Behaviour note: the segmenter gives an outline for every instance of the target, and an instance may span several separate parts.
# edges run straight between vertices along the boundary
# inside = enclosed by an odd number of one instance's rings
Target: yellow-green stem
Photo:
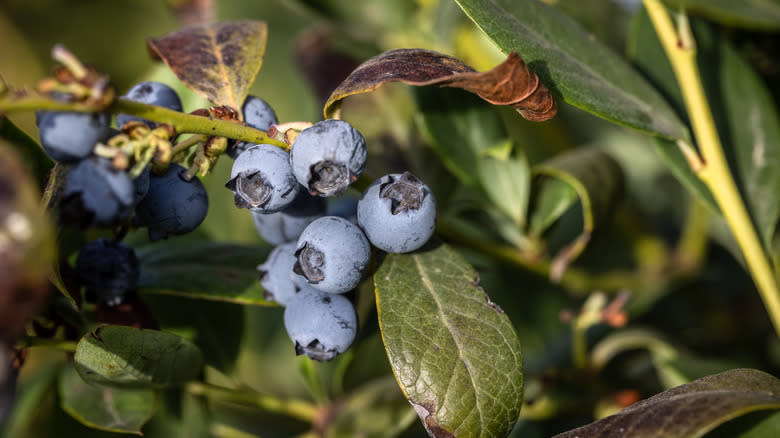
[[[672,20],[659,0],[644,0],[644,4],[673,68],[684,99],[704,165],[696,174],[709,187],[744,256],[747,267],[754,280],[775,328],[776,332],[780,335],[780,292],[769,260],[760,241],[728,166],[700,78],[696,61],[696,52],[693,39],[686,25],[679,26],[685,35],[678,35]]]
[[[283,400],[272,396],[251,391],[228,388],[201,382],[191,382],[187,384],[186,389],[191,394],[204,396],[213,399],[246,405],[258,408],[273,413],[285,415],[307,422],[311,422],[318,416],[318,410],[316,406],[310,403],[299,400]]]

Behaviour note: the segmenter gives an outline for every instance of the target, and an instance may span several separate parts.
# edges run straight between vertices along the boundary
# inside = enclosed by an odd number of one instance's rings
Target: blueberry
[[[358,204],[357,215],[358,223],[363,229],[370,242],[378,248],[391,253],[405,253],[417,249],[426,243],[433,234],[435,227],[436,210],[435,199],[429,188],[409,172],[401,174],[389,174],[377,180],[367,188]]]
[[[308,189],[313,195],[334,196],[341,193],[360,176],[365,168],[367,152],[365,140],[361,134],[348,123],[340,120],[329,119],[319,122],[304,130],[295,138],[290,153],[290,158],[293,172],[300,183]]]
[[[246,208],[263,213],[271,213],[279,211],[286,207],[295,199],[298,188],[298,184],[290,169],[289,156],[285,151],[275,146],[264,144],[259,144],[248,149],[237,158],[233,165],[231,172],[231,178],[225,186],[233,191],[235,204],[239,208]]]
[[[96,143],[104,141],[110,136],[112,131],[109,126],[110,118],[109,113],[90,113],[68,112],[38,111],[36,115],[36,121],[39,131],[40,142],[45,152],[56,161],[64,163],[74,163],[90,155]]]
[[[286,242],[295,242],[306,227],[312,222],[325,214],[326,203],[324,198],[312,196],[301,188],[292,203],[279,212],[265,214],[255,211],[251,211],[256,230],[265,241],[275,246]]]
[[[176,91],[167,85],[162,83],[150,81],[138,83],[131,88],[124,97],[130,100],[137,102],[164,107],[176,111],[182,112],[182,103]],[[154,123],[148,120],[138,117],[121,113],[116,115],[116,122],[119,127],[130,121],[138,121],[143,122],[151,128],[156,127]]]
[[[271,126],[278,123],[277,117],[274,111],[270,105],[262,99],[251,95],[246,98],[242,108],[245,123],[253,128],[265,131],[268,131]],[[227,153],[231,158],[235,159],[245,150],[255,144],[245,142],[237,142],[235,146],[228,149]]]
[[[10,349],[2,343],[0,343],[0,426],[2,426],[12,410],[16,396],[16,383],[18,372],[16,368],[12,365],[12,354]]]
[[[293,272],[293,266],[296,260],[295,253],[296,245],[293,241],[275,247],[268,256],[265,262],[257,267],[261,284],[265,290],[265,294],[264,298],[269,301],[274,301],[285,307],[295,294],[303,287],[308,287],[304,278]]]
[[[173,235],[179,235],[191,232],[204,220],[208,210],[208,198],[205,188],[197,178],[188,181],[183,178],[185,168],[172,163],[163,175],[151,175],[149,187],[147,194],[137,205],[135,211],[135,225],[148,227],[150,240],[155,241]]]
[[[314,221],[304,230],[298,240],[295,254],[297,258],[294,267],[294,272],[304,277],[315,288],[324,292],[333,293],[344,293],[357,287],[370,261],[371,252],[369,243],[361,229],[356,225],[343,218],[332,216],[325,216]]]
[[[85,287],[88,300],[96,300],[109,306],[115,306],[121,304],[127,295],[136,288],[140,275],[140,265],[133,248],[123,243],[101,238],[89,243],[82,248],[76,260],[76,271],[81,282]]]
[[[97,157],[93,157],[80,161],[67,175],[63,192],[63,197],[61,208],[63,219],[66,223],[88,226],[92,225],[105,226],[114,226],[129,216],[134,202],[134,189],[133,182],[126,172],[115,168],[111,162],[105,159]]]
[[[134,196],[136,205],[140,200],[144,198],[149,189],[150,183],[150,166],[147,165],[144,169],[133,181],[134,191]]]
[[[358,324],[356,311],[351,302],[344,296],[325,293],[306,286],[290,300],[284,312],[284,319],[285,327],[289,336],[295,345],[296,354],[306,354],[309,358],[319,361],[328,361],[346,350],[354,340],[357,332]]]

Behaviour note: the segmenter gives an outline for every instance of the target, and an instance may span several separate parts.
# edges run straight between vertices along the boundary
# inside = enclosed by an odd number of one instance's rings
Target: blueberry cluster
[[[245,145],[236,153],[230,179],[225,186],[233,192],[236,207],[250,209],[258,232],[268,242],[276,245],[258,271],[267,299],[285,306],[284,324],[297,352],[319,361],[330,360],[347,349],[355,338],[358,324],[355,308],[346,293],[356,289],[369,268],[372,244],[383,251],[401,253],[413,251],[425,244],[433,234],[436,214],[435,200],[429,188],[410,173],[386,175],[370,185],[359,200],[343,198],[329,210],[324,198],[340,196],[365,171],[367,152],[365,138],[348,123],[340,120],[324,120],[304,129],[294,138],[289,153],[269,144]],[[244,113],[248,124],[254,125],[277,119],[265,103],[266,113]]]
[[[151,241],[186,233],[196,228],[205,218],[208,207],[208,200],[205,188],[197,178],[184,179],[184,167],[172,163],[159,174],[152,172],[148,163],[139,165],[141,170],[134,179],[130,175],[131,163],[117,164],[120,160],[110,158],[111,147],[106,146],[110,138],[117,138],[123,133],[111,127],[109,113],[93,113],[38,111],[37,118],[40,141],[45,152],[55,161],[72,166],[66,176],[60,206],[63,223],[83,227],[113,227],[132,224],[137,227],[147,227]],[[76,263],[77,273],[86,290],[86,297],[108,305],[120,305],[127,292],[135,289],[138,278],[138,262],[132,249],[124,244],[101,239],[88,244],[81,250]],[[131,88],[125,98],[178,111],[182,110],[181,102],[176,92],[165,84],[154,82],[142,82]],[[115,120],[121,129],[132,122],[153,129],[158,126],[153,122],[119,113]]]

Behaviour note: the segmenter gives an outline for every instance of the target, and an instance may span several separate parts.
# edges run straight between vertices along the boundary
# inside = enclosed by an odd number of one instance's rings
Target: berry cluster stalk
[[[708,187],[712,193],[740,248],[777,333],[780,337],[780,291],[776,282],[772,268],[729,169],[705,93],[702,86],[696,62],[696,53],[695,42],[687,23],[687,18],[682,14],[678,33],[668,13],[659,0],[644,0],[644,4],[671,64],[683,95],[694,133],[701,154],[700,165],[692,166],[697,175]]]

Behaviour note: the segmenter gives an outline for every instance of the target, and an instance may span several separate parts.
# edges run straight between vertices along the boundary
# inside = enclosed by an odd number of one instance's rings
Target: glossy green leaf
[[[766,30],[780,30],[780,2],[772,0],[662,0],[674,9],[683,9],[695,14],[702,14],[713,20],[727,25]]]
[[[686,127],[661,95],[656,92],[650,84],[623,59],[588,34],[580,25],[551,6],[539,0],[518,1],[514,0],[455,0],[484,33],[505,53],[518,52],[546,86],[555,94],[559,95],[568,103],[611,121],[670,139],[687,139],[689,135]]]
[[[156,395],[154,390],[146,389],[123,389],[92,385],[85,382],[76,371],[74,367],[68,366],[63,368],[59,378],[58,387],[61,407],[76,420],[89,427],[113,432],[137,434],[141,436],[141,428],[154,414],[156,406]]]
[[[532,214],[531,223],[533,233],[539,233],[562,215],[573,202],[571,190],[564,189],[560,181],[573,189],[582,208],[583,222],[583,232],[573,241],[558,252],[553,261],[552,278],[557,278],[571,261],[575,259],[585,248],[596,225],[609,211],[618,197],[623,193],[623,175],[619,164],[607,153],[596,147],[582,147],[557,156],[533,169],[535,174],[541,176],[543,185],[553,184],[552,188],[540,190],[536,203],[541,209]]]
[[[522,401],[523,375],[519,341],[510,320],[479,286],[477,273],[458,253],[438,242],[431,242],[419,251],[408,254],[389,254],[382,260],[374,278],[380,327],[387,354],[398,384],[431,435],[437,437],[505,437],[517,422]]]
[[[780,380],[764,372],[751,369],[737,369],[705,377],[671,389],[629,406],[616,414],[582,427],[557,435],[556,438],[581,438],[604,437],[620,435],[631,436],[674,438],[698,438],[722,423],[750,412],[768,409],[780,409]]]
[[[126,388],[163,388],[178,385],[194,379],[201,373],[203,358],[199,349],[192,343],[178,336],[166,332],[139,329],[123,326],[102,326],[81,338],[77,346],[74,359],[74,365],[80,376],[88,383]]]
[[[693,22],[693,30],[697,45],[698,63],[702,80],[724,150],[729,159],[733,173],[766,248],[771,248],[775,229],[780,212],[780,199],[776,195],[780,190],[780,116],[766,86],[752,69],[726,40],[716,35],[710,27],[701,22]],[[629,44],[629,53],[641,70],[664,91],[674,105],[682,111],[684,105],[670,65],[657,38],[652,35],[653,30],[646,13],[639,14],[633,23]],[[663,142],[659,144],[662,155],[667,160],[673,173],[698,197],[704,200],[717,211],[710,192],[692,172],[682,155],[673,143]]]
[[[540,186],[534,195],[535,199],[536,205],[529,222],[530,232],[534,235],[539,236],[566,212],[578,199],[577,192],[573,186],[560,179],[548,179]]]
[[[268,251],[267,247],[254,247],[209,241],[204,239],[186,239],[181,241],[165,241],[147,245],[137,248],[136,252],[141,264],[141,277],[139,282],[142,292],[171,294],[196,298],[257,305],[276,305],[264,300],[264,291],[259,282],[256,266],[264,261]]]
[[[266,22],[245,20],[240,21],[212,23],[184,28],[158,38],[151,39],[147,41],[150,52],[154,57],[165,62],[182,82],[194,91],[217,105],[226,105],[239,111],[261,67],[266,46],[268,32]]]

